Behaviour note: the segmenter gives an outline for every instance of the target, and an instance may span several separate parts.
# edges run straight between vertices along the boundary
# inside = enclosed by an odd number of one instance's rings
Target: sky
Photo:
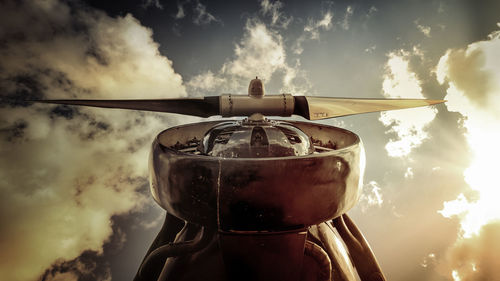
[[[175,125],[196,122],[202,119],[182,115],[35,104],[25,100],[45,98],[155,98],[197,97],[225,93],[245,94],[250,80],[256,76],[264,80],[267,94],[287,93],[329,97],[416,98],[447,99],[447,103],[430,107],[338,118],[320,122],[354,131],[363,141],[367,156],[362,198],[349,213],[370,243],[388,280],[500,280],[500,206],[496,200],[500,195],[495,163],[500,157],[500,1],[435,0],[423,1],[282,1],[132,0],[122,1],[0,0],[0,277],[14,281],[49,280],[131,280],[163,220],[164,212],[150,197],[148,178],[148,155],[153,138],[161,131]]]

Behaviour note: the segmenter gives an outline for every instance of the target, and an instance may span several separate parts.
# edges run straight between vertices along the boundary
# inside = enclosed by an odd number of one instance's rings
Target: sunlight
[[[438,212],[447,218],[456,217],[460,219],[460,233],[453,249],[459,252],[468,244],[467,257],[458,253],[452,266],[452,277],[455,281],[464,279],[471,280],[481,275],[481,263],[492,258],[470,254],[471,250],[480,252],[478,241],[482,241],[489,238],[483,235],[483,228],[500,219],[500,205],[498,201],[500,190],[497,178],[498,168],[496,163],[500,157],[500,133],[498,124],[500,124],[500,111],[498,106],[500,102],[500,51],[500,33],[492,33],[489,37],[490,41],[483,41],[470,44],[466,49],[448,50],[446,55],[442,56],[436,69],[436,76],[440,84],[448,83],[446,99],[449,111],[458,112],[462,115],[461,123],[466,130],[465,135],[472,157],[469,167],[464,172],[464,179],[472,192],[467,195],[461,194],[453,201],[444,202],[444,208]],[[463,267],[467,262],[471,267]]]

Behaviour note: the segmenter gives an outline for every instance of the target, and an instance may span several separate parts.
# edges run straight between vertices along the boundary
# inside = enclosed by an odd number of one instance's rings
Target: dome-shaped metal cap
[[[314,153],[314,148],[308,135],[293,125],[285,122],[262,120],[250,118],[242,121],[230,122],[223,123],[210,129],[204,136],[202,144],[202,153],[210,156],[232,158],[255,158],[269,157],[302,156]]]

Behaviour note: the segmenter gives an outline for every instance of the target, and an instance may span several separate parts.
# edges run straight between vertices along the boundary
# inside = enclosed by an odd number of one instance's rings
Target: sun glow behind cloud
[[[408,156],[412,149],[420,145],[428,136],[425,129],[435,117],[437,113],[436,109],[432,107],[422,107],[402,110],[382,112],[379,119],[386,127],[391,127],[386,133],[394,133],[397,138],[391,138],[385,147],[389,155],[393,157],[401,157]],[[409,69],[409,57],[422,54],[415,47],[412,53],[402,50],[395,52],[389,53],[382,87],[384,96],[388,98],[410,98],[423,99],[421,84],[416,74]]]
[[[269,95],[281,91],[314,95],[316,86],[334,87],[359,83],[368,84],[372,73],[362,77],[355,75],[337,83],[321,82],[320,76],[337,76],[338,71],[349,73],[350,69],[377,68],[371,93],[376,95],[381,75],[384,81],[383,95],[387,97],[421,98],[430,93],[429,77],[422,75],[445,52],[430,42],[457,42],[454,32],[463,34],[461,21],[445,20],[454,11],[452,2],[441,1],[439,19],[446,27],[433,21],[430,9],[422,9],[424,2],[394,17],[390,10],[398,3],[373,7],[353,2],[351,6],[330,2],[325,5],[305,5],[309,9],[296,9],[298,3],[268,0],[254,0],[254,13],[246,13],[233,22],[225,9],[203,0],[177,1],[171,5],[163,0],[163,26],[151,25],[164,53],[173,61],[177,71],[188,69],[184,86],[181,76],[175,73],[171,61],[158,53],[158,44],[153,41],[142,11],[134,16],[126,15],[127,9],[117,17],[110,17],[89,7],[71,14],[73,20],[88,12],[92,13],[82,30],[52,34],[48,25],[66,32],[69,21],[67,0],[21,1],[7,0],[0,4],[30,3],[31,8],[21,14],[12,13],[12,7],[0,10],[0,38],[7,30],[19,30],[19,34],[28,38],[39,37],[49,39],[24,45],[19,37],[6,41],[22,43],[4,51],[13,53],[0,59],[6,74],[28,73],[27,77],[6,78],[1,86],[10,87],[3,92],[29,96],[41,89],[46,98],[157,98],[230,92],[244,95],[250,77],[264,78]],[[136,193],[136,187],[146,185],[146,157],[154,131],[170,126],[172,118],[160,118],[151,114],[90,109],[75,109],[64,112],[54,106],[16,106],[15,110],[0,107],[1,152],[0,191],[3,195],[1,239],[11,252],[17,246],[40,247],[40,253],[29,257],[11,256],[8,263],[0,262],[0,276],[12,280],[5,272],[31,274],[59,257],[46,280],[76,280],[81,272],[91,273],[96,270],[76,260],[67,273],[55,272],[83,249],[100,250],[110,233],[110,216],[140,208],[148,194]],[[409,203],[406,195],[427,190],[406,187],[429,182],[422,171],[422,158],[438,140],[436,132],[453,128],[451,138],[459,139],[458,150],[444,149],[430,168],[437,180],[427,188],[441,187],[440,182],[449,182],[455,196],[463,166],[449,179],[449,168],[457,163],[449,154],[468,153],[457,125],[467,128],[470,147],[474,144],[476,156],[464,176],[471,186],[492,186],[484,166],[499,157],[487,147],[496,147],[495,138],[488,142],[497,120],[490,115],[500,104],[476,92],[492,92],[492,80],[498,81],[498,76],[489,77],[498,64],[498,54],[491,56],[480,55],[489,47],[494,54],[499,44],[473,44],[467,50],[450,52],[445,59],[456,64],[463,56],[466,70],[488,68],[489,72],[454,71],[448,68],[448,61],[441,64],[442,81],[450,81],[447,99],[461,108],[452,109],[467,117],[458,124],[454,122],[456,113],[443,112],[438,127],[427,128],[435,116],[435,108],[386,112],[380,117],[387,129],[387,134],[362,135],[370,144],[377,143],[374,155],[386,157],[382,144],[388,144],[387,153],[396,158],[391,163],[411,163],[395,176],[377,170],[376,175],[386,175],[366,184],[362,205],[372,214],[386,212],[386,205]],[[499,225],[494,222],[496,210],[487,211],[482,204],[498,198],[493,189],[488,193],[472,188],[446,204],[441,213],[463,223],[463,229],[477,229],[469,234],[464,231],[449,255],[445,278],[459,280],[492,280],[498,275],[495,237],[500,237]],[[382,265],[389,277],[400,274],[395,280],[409,280],[418,264],[412,256],[427,257],[427,274],[437,268],[444,257],[443,250],[433,248],[422,254],[414,250],[385,252],[380,246],[376,251],[383,262],[402,253],[406,258]],[[226,45],[234,48],[213,56],[214,63],[194,63],[184,57],[191,52],[182,44],[182,56],[176,56],[174,40],[187,43],[194,30],[202,30],[209,38],[218,38],[217,46]],[[440,188],[430,196],[438,203],[430,212],[442,222],[442,218],[434,211],[440,208],[444,192]],[[195,60],[206,57],[207,41],[191,51]],[[367,230],[367,236],[374,244],[387,245],[386,235],[374,235]],[[393,207],[396,227],[407,221],[407,214]],[[396,30],[417,34],[410,42],[403,36],[390,41]],[[435,227],[432,232],[438,238],[443,225],[432,224],[426,219],[421,220],[424,227]],[[405,245],[413,237],[395,229],[395,237]],[[410,48],[418,43],[427,56],[424,64],[416,66],[422,52]],[[161,7],[159,0],[140,0],[149,9]],[[412,243],[415,247],[424,248],[436,241],[431,238]],[[33,16],[34,7],[52,18],[34,16],[34,22],[21,22]],[[179,30],[175,37],[157,36],[169,28]],[[102,263],[109,273],[90,279],[107,280],[112,277],[108,264]],[[387,182],[401,180],[395,196]],[[359,126],[346,120],[343,126],[357,131]],[[419,211],[429,206],[429,202],[415,201]],[[394,28],[380,26],[382,18],[394,24]],[[367,55],[359,62],[358,43]],[[394,166],[372,162],[367,165],[383,168]],[[90,227],[101,229],[99,233],[85,233]],[[366,216],[358,221],[363,229],[368,220]],[[29,77],[39,84],[40,88],[31,87]],[[409,232],[415,232],[420,226],[407,227]],[[120,257],[120,266],[131,257]],[[40,231],[24,231],[27,225]],[[174,18],[172,26],[166,25],[170,17]],[[378,70],[385,63],[384,76]],[[7,24],[20,22],[14,29]],[[117,178],[121,185],[112,185]],[[483,119],[492,122],[486,126]],[[429,136],[437,139],[427,142]],[[113,227],[114,235],[120,230]],[[314,60],[312,53],[321,59]]]
[[[460,219],[461,231],[455,246],[451,250],[451,262],[453,280],[487,280],[482,278],[489,275],[488,280],[499,280],[498,273],[492,276],[485,273],[492,268],[491,263],[500,259],[498,244],[489,237],[489,233],[498,233],[500,217],[500,205],[497,201],[500,197],[500,187],[497,180],[498,170],[497,162],[500,157],[500,108],[500,31],[489,35],[489,40],[472,43],[465,49],[459,49],[449,50],[440,60],[436,70],[437,78],[441,84],[448,83],[448,88],[446,97],[448,110],[460,113],[463,117],[463,126],[466,130],[466,138],[473,155],[470,165],[464,173],[464,178],[473,192],[472,195],[461,193],[455,201],[444,202],[444,208],[439,212],[446,217],[456,217]],[[481,248],[481,244],[490,245],[486,251]]]

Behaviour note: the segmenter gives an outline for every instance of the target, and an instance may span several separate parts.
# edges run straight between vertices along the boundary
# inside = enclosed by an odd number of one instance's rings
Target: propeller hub
[[[295,156],[304,156],[314,153],[314,148],[309,137],[303,131],[289,123],[277,121],[271,121],[267,119],[261,114],[254,114],[251,117],[241,121],[223,123],[212,128],[205,134],[201,145],[203,154],[216,157],[235,158],[253,158],[272,157]]]
[[[248,90],[248,94],[250,97],[254,97],[259,98],[264,96],[264,86],[261,79],[260,81],[257,76],[255,79],[251,80]]]

